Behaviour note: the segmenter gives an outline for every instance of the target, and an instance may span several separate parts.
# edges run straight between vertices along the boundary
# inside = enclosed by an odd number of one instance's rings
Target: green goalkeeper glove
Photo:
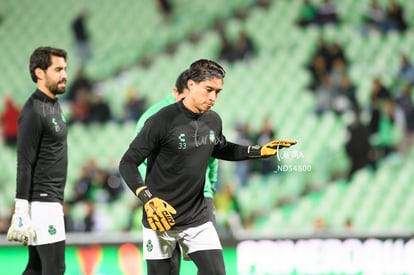
[[[291,146],[296,144],[298,142],[295,140],[273,140],[269,142],[262,146],[257,145],[248,147],[248,153],[251,158],[264,158],[273,156],[277,154],[278,150],[284,148],[288,148]]]
[[[144,207],[144,212],[145,210],[147,216],[147,220],[152,230],[157,231],[157,230],[161,232],[170,230],[173,225],[175,225],[175,221],[171,214],[176,214],[176,210],[169,204],[163,200],[157,197],[153,197],[151,193],[147,187],[143,186],[136,190],[136,194],[143,203]]]
[[[7,233],[7,239],[10,241],[15,241],[20,242],[24,245],[31,245],[36,236],[35,232],[32,225],[31,219],[29,215],[29,204],[27,200],[21,199],[15,199],[15,211],[12,217],[11,225]]]

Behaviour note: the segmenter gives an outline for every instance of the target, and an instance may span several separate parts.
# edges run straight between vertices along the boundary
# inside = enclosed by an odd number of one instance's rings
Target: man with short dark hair
[[[183,253],[188,255],[195,263],[200,275],[209,274],[224,275],[225,269],[222,248],[217,231],[210,219],[204,197],[204,186],[206,169],[211,157],[234,161],[274,156],[280,148],[289,147],[297,142],[290,140],[274,140],[262,146],[245,146],[228,142],[222,133],[222,122],[218,114],[211,110],[223,86],[225,71],[219,64],[211,60],[201,59],[192,63],[188,70],[187,85],[189,92],[183,100],[165,107],[148,119],[121,159],[119,168],[122,176],[129,187],[143,203],[143,239],[144,257],[147,262],[148,274],[170,274],[171,256],[177,244],[181,246]],[[146,158],[148,162],[145,184],[137,168]]]
[[[188,74],[188,70],[184,70],[177,78],[173,92],[161,101],[153,105],[144,112],[137,122],[136,135],[141,130],[146,120],[164,107],[179,101],[183,100],[189,91],[187,86]],[[204,196],[210,218],[214,225],[216,225],[215,211],[213,198],[215,190],[215,185],[217,181],[218,169],[218,160],[214,158],[210,158],[206,173],[204,189]],[[181,262],[181,253],[179,245],[177,244],[171,258],[170,275],[178,275],[179,273]],[[138,168],[142,178],[145,180],[147,165],[146,159]],[[188,256],[184,254],[184,259],[189,260]]]
[[[40,47],[33,52],[30,58],[30,72],[32,80],[36,83],[37,88],[25,103],[19,116],[17,144],[17,181],[16,186],[15,209],[7,236],[9,241],[18,241],[24,245],[28,245],[29,257],[28,263],[23,274],[28,275],[44,275],[48,274],[59,275],[64,274],[65,268],[65,241],[66,237],[64,224],[63,209],[64,190],[67,176],[67,134],[66,121],[56,96],[65,92],[67,79],[66,60],[67,54],[65,50],[51,47]]]

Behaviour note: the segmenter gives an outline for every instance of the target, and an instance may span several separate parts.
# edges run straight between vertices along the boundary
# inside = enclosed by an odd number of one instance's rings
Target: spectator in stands
[[[297,24],[302,27],[305,27],[316,23],[316,7],[308,0],[303,0],[302,7],[301,5],[299,18]]]
[[[372,30],[378,31],[381,33],[386,33],[389,31],[394,30],[400,32],[404,32],[408,27],[407,23],[404,16],[403,8],[398,2],[394,0],[390,1],[389,5],[385,8],[381,6],[378,0],[372,0],[370,5],[363,17],[364,21],[364,32]]]
[[[325,219],[322,218],[322,217],[318,217],[314,219],[314,223],[313,225],[314,229],[318,231],[321,230],[325,230],[327,226],[326,223]]]
[[[103,95],[102,92],[98,91],[91,94],[92,98],[90,107],[89,118],[89,122],[92,123],[104,123],[108,122],[112,119],[112,115],[111,110],[109,105],[105,100]]]
[[[1,215],[0,218],[0,234],[7,234],[8,229],[10,225],[9,221],[10,219],[10,217],[6,215],[6,216]]]
[[[330,45],[323,36],[319,36],[316,47],[316,52],[315,50],[314,56],[320,55],[321,56],[322,56],[325,61],[327,61],[329,60],[330,52]]]
[[[79,89],[73,102],[71,102],[71,114],[69,122],[70,124],[75,123],[88,123],[90,119],[90,114],[91,104],[89,98],[91,93],[87,88],[83,87]]]
[[[396,81],[398,85],[404,85],[407,83],[411,85],[414,85],[414,66],[407,55],[405,54],[401,54],[400,59],[400,65],[397,77],[396,76]]]
[[[352,218],[349,217],[345,220],[344,225],[344,229],[349,231],[353,229],[354,227],[354,226]]]
[[[380,116],[380,101],[378,98],[371,95],[370,98],[369,107],[368,105],[369,119],[368,127],[370,131],[371,136],[372,135],[375,134],[378,132],[378,128]]]
[[[350,123],[347,127],[347,138],[345,144],[345,150],[351,164],[347,174],[347,179],[350,180],[355,172],[360,169],[361,169],[374,162],[375,158],[375,153],[370,143],[370,131],[367,125],[366,125],[361,122],[359,109],[356,109],[352,114],[352,119]]]
[[[221,47],[218,58],[223,61],[234,62],[244,60],[248,60],[256,54],[256,48],[253,40],[248,34],[245,30],[240,30],[238,34],[238,39],[234,44],[227,36],[223,28],[219,26],[219,33],[221,40]]]
[[[225,183],[222,187],[217,193],[214,199],[214,204],[216,205],[216,209],[217,223],[218,231],[224,233],[234,233],[244,227],[242,219],[240,213],[240,207],[237,198],[235,194],[235,187],[230,183]]]
[[[336,5],[330,0],[323,0],[323,2],[317,7],[316,20],[317,23],[322,26],[328,24],[335,24],[339,23],[339,19]]]
[[[410,84],[406,84],[402,91],[400,95],[396,97],[395,102],[400,107],[404,114],[405,120],[405,127],[403,133],[403,138],[400,144],[399,149],[401,153],[406,154],[410,148],[414,145],[414,105],[413,100],[411,94],[413,86]]]
[[[83,225],[81,229],[82,231],[87,232],[91,232],[98,231],[96,227],[96,215],[95,206],[94,202],[90,200],[86,200],[85,202],[86,210],[86,214],[83,219]]]
[[[322,79],[325,75],[330,73],[332,66],[334,58],[340,58],[345,60],[342,48],[339,45],[334,47],[325,40],[324,37],[320,36],[318,42],[316,49],[313,55],[311,55],[310,62],[307,67],[308,71],[311,73],[312,79],[311,83],[309,87],[314,92],[318,86],[322,83]]]
[[[381,113],[381,105],[384,99],[391,98],[391,94],[388,88],[384,86],[380,79],[375,77],[372,81],[372,86],[370,94],[370,99],[369,110],[370,116],[369,127],[371,134],[376,134],[378,133],[380,117]]]
[[[333,103],[334,99],[336,96],[336,92],[332,83],[332,81],[329,75],[327,74],[326,74],[322,76],[322,81],[320,85],[316,88],[316,109],[315,111],[317,115],[321,115],[325,113],[327,111],[329,111],[333,109]]]
[[[387,18],[386,17],[386,13],[385,9],[382,8],[377,0],[372,0],[367,10],[363,15],[364,26],[363,27],[363,33],[368,33],[366,32],[373,31],[384,32]]]
[[[225,33],[223,29],[219,29],[219,35],[221,39],[221,47],[218,55],[218,59],[223,61],[232,62],[236,61],[237,59],[237,52],[234,46]]]
[[[73,198],[72,198],[67,202],[72,205],[76,203],[85,201],[92,198],[91,191],[92,179],[94,176],[95,172],[97,169],[95,161],[92,159],[86,162],[81,168],[81,174],[79,178],[75,181],[74,186],[74,193]]]
[[[308,67],[308,71],[310,72],[311,76],[311,82],[309,86],[312,92],[315,92],[316,90],[322,83],[323,78],[329,73],[326,60],[322,54],[317,54],[312,57],[312,58],[311,62]]]
[[[84,89],[88,92],[92,91],[93,89],[93,83],[89,78],[85,76],[83,68],[79,68],[76,72],[75,78],[69,87],[65,99],[66,99],[71,102],[73,102],[76,98],[79,91],[79,90]]]
[[[100,168],[96,170],[95,176],[93,180],[94,184],[100,187],[105,193],[103,198],[99,198],[104,202],[111,203],[117,200],[124,191],[124,187],[118,171],[109,171],[105,169]]]
[[[356,87],[354,83],[353,84],[347,74],[341,74],[339,81],[339,85],[336,89],[336,97],[333,103],[335,112],[341,114],[347,111],[352,110],[358,110],[360,107],[356,95]]]
[[[163,17],[163,19],[168,20],[170,17],[173,11],[173,6],[171,2],[171,0],[157,0],[157,5],[160,12]]]
[[[318,216],[314,218],[313,225],[313,230],[314,230],[312,235],[315,237],[323,237],[327,235],[332,233],[325,219],[326,218],[320,217],[322,216]]]
[[[86,26],[86,21],[89,15],[86,10],[82,10],[75,18],[73,22],[71,27],[76,45],[76,52],[77,52],[80,64],[80,67],[84,67],[84,66],[88,61],[91,57],[90,37],[89,33]]]
[[[335,89],[337,89],[339,88],[342,77],[342,76],[347,74],[347,66],[343,60],[344,59],[339,58],[335,58],[332,63],[333,63],[330,70],[329,75],[330,78]]]
[[[378,122],[378,133],[374,137],[374,141],[377,151],[378,158],[382,158],[387,157],[391,153],[396,152],[399,142],[396,138],[399,136],[395,133],[402,132],[405,128],[405,120],[404,115],[401,109],[391,98],[386,98],[388,99],[383,100],[383,104],[381,105],[379,121]]]
[[[256,7],[257,6],[263,8],[270,8],[268,7],[272,4],[272,0],[255,0]]]
[[[326,59],[327,57],[327,62],[329,70],[331,70],[335,62],[338,60],[346,67],[348,63],[348,61],[343,48],[338,42],[333,42],[330,44],[328,44],[328,53]]]
[[[238,34],[238,39],[235,46],[236,52],[237,52],[236,57],[237,60],[247,60],[255,56],[256,52],[256,48],[253,40],[248,34],[245,30],[240,30]]]
[[[379,78],[374,78],[372,82],[372,85],[371,96],[379,99],[382,100],[391,98],[391,93],[390,91],[383,83]]]
[[[272,126],[271,123],[270,117],[267,116],[263,118],[261,128],[254,141],[258,144],[265,144],[273,140],[276,135],[275,131]],[[262,176],[266,177],[272,175],[275,170],[275,166],[276,160],[273,158],[263,158],[258,160],[259,162],[259,171]]]
[[[396,30],[400,32],[404,32],[408,27],[407,23],[404,16],[404,12],[402,6],[395,0],[391,0],[388,7],[387,8],[386,13],[387,17],[388,25],[391,30]]]
[[[131,86],[128,91],[127,94],[126,100],[124,104],[124,112],[121,121],[125,122],[128,121],[137,122],[140,117],[146,109],[146,99],[143,97],[139,97],[139,93],[137,89],[136,88]]]
[[[20,113],[20,109],[15,103],[11,96],[5,96],[5,106],[3,111],[0,117],[0,124],[1,128],[0,128],[3,140],[7,146],[15,147],[17,143],[18,123],[18,118]]]
[[[8,230],[8,229],[10,226],[11,218],[13,214],[15,207],[10,207],[12,208],[7,207],[3,207],[1,211],[0,212],[0,234],[7,234]],[[4,198],[5,200],[5,197]]]

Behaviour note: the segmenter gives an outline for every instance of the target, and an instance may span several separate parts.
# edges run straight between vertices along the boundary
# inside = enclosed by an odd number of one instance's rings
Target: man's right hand
[[[144,209],[147,215],[148,222],[153,230],[157,230],[161,232],[170,230],[173,225],[175,225],[175,221],[171,214],[176,214],[176,210],[169,204],[163,200],[156,197],[154,197],[144,204]]]
[[[176,210],[169,204],[165,201],[157,197],[153,197],[151,193],[146,186],[138,188],[135,194],[140,198],[143,203],[145,212],[147,216],[147,220],[152,230],[161,232],[170,230],[172,226],[176,225],[175,224],[175,220],[171,215],[176,214]]]

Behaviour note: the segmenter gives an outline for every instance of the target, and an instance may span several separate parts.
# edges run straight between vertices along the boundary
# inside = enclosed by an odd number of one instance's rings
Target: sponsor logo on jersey
[[[179,133],[178,140],[179,140],[178,147],[179,150],[185,150],[187,146],[186,145],[186,138],[185,133],[181,133],[180,135]]]

